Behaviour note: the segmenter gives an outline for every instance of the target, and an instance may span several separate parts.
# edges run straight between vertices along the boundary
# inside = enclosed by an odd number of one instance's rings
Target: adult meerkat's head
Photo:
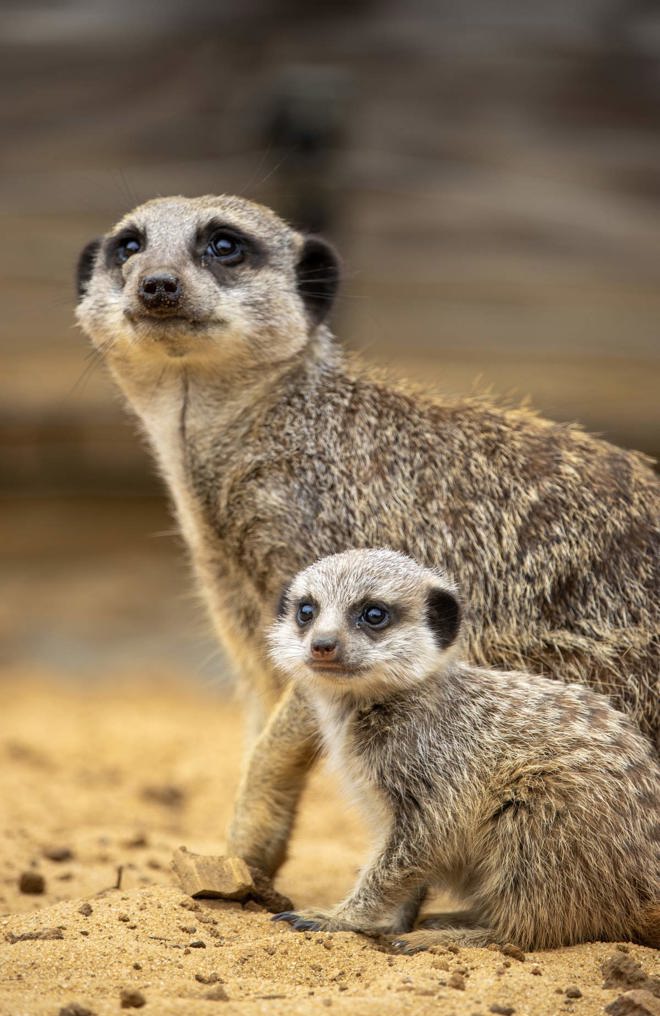
[[[448,662],[459,635],[461,610],[455,587],[442,573],[422,567],[409,557],[388,549],[351,550],[324,558],[298,574],[283,595],[277,620],[269,632],[270,653],[276,664],[300,684],[330,695],[371,698],[410,687]]]
[[[135,362],[203,363],[219,367],[244,367],[285,362],[303,347],[330,309],[338,284],[339,268],[335,252],[321,239],[298,234],[269,209],[238,197],[208,196],[198,198],[172,197],[152,200],[136,208],[103,237],[88,244],[79,257],[77,277],[79,300],[76,318],[100,351],[116,358]]]

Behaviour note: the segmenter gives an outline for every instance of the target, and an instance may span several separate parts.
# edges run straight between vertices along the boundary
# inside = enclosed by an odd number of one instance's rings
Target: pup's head
[[[323,240],[298,234],[267,208],[237,197],[207,196],[194,199],[175,197],[152,200],[132,211],[105,236],[88,244],[79,257],[77,279],[79,299],[76,318],[98,349],[108,356],[139,363],[203,363],[221,370],[284,362],[302,348],[328,313],[338,285],[339,271],[337,256]]]
[[[276,664],[302,685],[332,695],[348,695],[355,698],[374,698],[409,687],[448,662],[459,635],[461,610],[454,586],[443,574],[420,566],[412,558],[388,549],[353,550],[323,558],[296,576],[283,595],[277,620],[269,632],[271,655]]]

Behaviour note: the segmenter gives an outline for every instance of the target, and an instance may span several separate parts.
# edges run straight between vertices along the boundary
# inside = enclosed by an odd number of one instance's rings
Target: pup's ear
[[[459,633],[461,621],[461,608],[458,600],[454,594],[446,589],[432,586],[427,595],[426,611],[428,623],[440,648],[444,650],[454,643]]]
[[[298,290],[307,310],[315,324],[321,323],[329,313],[338,288],[340,277],[340,262],[337,254],[330,244],[317,236],[306,237],[296,269]]]
[[[76,272],[76,285],[78,298],[81,299],[85,294],[89,282],[95,266],[97,255],[101,245],[101,239],[94,239],[85,246],[78,257]]]

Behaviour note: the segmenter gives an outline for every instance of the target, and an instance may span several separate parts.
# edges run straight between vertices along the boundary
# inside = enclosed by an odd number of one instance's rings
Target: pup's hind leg
[[[392,925],[392,930],[394,934],[410,932],[414,927],[420,909],[428,892],[427,886],[421,886],[413,892],[410,899],[400,906],[393,916]]]
[[[450,928],[472,928],[484,925],[483,915],[475,908],[469,910],[432,913],[427,914],[418,922],[415,930],[442,930]]]

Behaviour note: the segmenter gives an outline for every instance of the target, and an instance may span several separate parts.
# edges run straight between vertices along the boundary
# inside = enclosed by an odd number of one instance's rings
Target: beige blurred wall
[[[3,217],[0,436],[4,451],[4,489],[149,488],[152,472],[111,387],[73,324],[72,269],[80,246],[136,202],[156,194],[238,191],[290,213],[316,202],[345,258],[345,283],[335,322],[345,340],[371,358],[451,392],[489,387],[513,397],[528,396],[544,413],[579,420],[617,442],[658,453],[658,378],[660,303],[660,14],[650,2],[527,3],[498,0],[337,4],[265,3],[113,3],[5,3],[0,44],[4,147],[0,202]],[[302,115],[319,119],[320,153],[299,152],[299,137],[272,133],[273,110],[291,93],[312,96]]]

